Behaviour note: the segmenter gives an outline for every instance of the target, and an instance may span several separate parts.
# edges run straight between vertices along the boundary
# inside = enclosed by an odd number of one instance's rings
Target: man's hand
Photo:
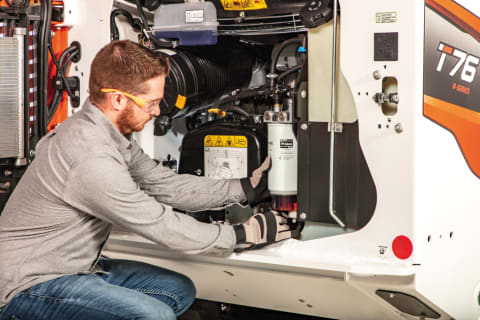
[[[287,219],[274,211],[269,211],[263,214],[255,214],[244,223],[242,224],[235,225],[234,228],[237,238],[237,246],[243,249],[249,249],[262,246],[287,239],[292,238],[292,232],[289,225],[287,223]]]
[[[240,180],[242,188],[247,198],[249,205],[253,208],[257,204],[266,198],[270,195],[267,186],[267,173],[270,167],[270,156],[267,156],[261,166],[254,170],[250,178],[244,178]]]

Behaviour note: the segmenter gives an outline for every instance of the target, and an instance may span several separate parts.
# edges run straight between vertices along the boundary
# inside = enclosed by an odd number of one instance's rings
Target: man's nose
[[[159,116],[160,114],[160,104],[157,104],[153,111],[153,115],[155,116]]]

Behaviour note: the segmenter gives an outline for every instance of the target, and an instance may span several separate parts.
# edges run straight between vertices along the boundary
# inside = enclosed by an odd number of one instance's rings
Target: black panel
[[[398,61],[398,33],[375,33],[374,38],[374,61]]]
[[[435,311],[417,298],[413,296],[404,293],[384,290],[377,290],[376,294],[400,311],[411,316],[431,318],[436,319],[440,318],[440,314]]]
[[[358,122],[351,124],[343,124],[343,132],[336,135],[336,143],[335,172],[336,179],[335,190],[335,201],[337,214],[345,223],[347,227],[357,229],[366,225],[372,216],[376,206],[377,196],[376,188],[359,144],[358,131]],[[299,165],[298,178],[298,212],[307,214],[307,220],[325,223],[335,223],[329,215],[329,161],[330,136],[327,123],[309,122],[307,130],[298,130]]]

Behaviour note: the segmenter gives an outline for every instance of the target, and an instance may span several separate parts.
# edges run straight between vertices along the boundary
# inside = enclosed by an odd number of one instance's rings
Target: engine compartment
[[[187,213],[204,222],[214,221],[241,222],[254,212],[265,210],[282,211],[299,230],[304,230],[301,239],[313,239],[357,230],[365,226],[373,215],[376,204],[376,188],[360,146],[355,104],[339,66],[335,67],[338,74],[335,125],[333,180],[329,182],[332,160],[330,127],[331,87],[333,20],[333,2],[318,2],[299,1],[286,3],[277,1],[265,2],[267,8],[254,10],[230,10],[227,2],[213,1],[202,3],[165,3],[153,9],[154,24],[151,32],[164,43],[170,41],[171,48],[153,48],[158,54],[168,56],[171,62],[171,71],[166,82],[164,100],[161,104],[161,116],[155,119],[154,130],[156,137],[174,135],[183,139],[176,154],[158,152],[157,156],[169,159],[163,163],[182,173],[219,178],[242,178],[250,175],[269,154],[272,158],[272,166],[269,173],[269,188],[272,198],[254,208],[244,208],[238,205],[221,211]],[[191,12],[181,27],[168,25],[162,20],[167,14],[163,10],[181,20],[185,12]],[[184,44],[188,30],[192,30],[196,42]],[[188,26],[188,19],[197,19],[197,27]],[[162,143],[155,142],[155,149],[161,149]],[[332,213],[332,201],[336,209]]]

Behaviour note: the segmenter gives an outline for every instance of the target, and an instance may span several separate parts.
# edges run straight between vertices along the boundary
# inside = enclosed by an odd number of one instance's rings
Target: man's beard
[[[138,132],[142,130],[146,124],[151,118],[143,123],[140,122],[136,119],[134,110],[135,106],[129,103],[126,107],[120,114],[118,117],[117,124],[120,132],[124,135],[129,135],[133,132]]]

